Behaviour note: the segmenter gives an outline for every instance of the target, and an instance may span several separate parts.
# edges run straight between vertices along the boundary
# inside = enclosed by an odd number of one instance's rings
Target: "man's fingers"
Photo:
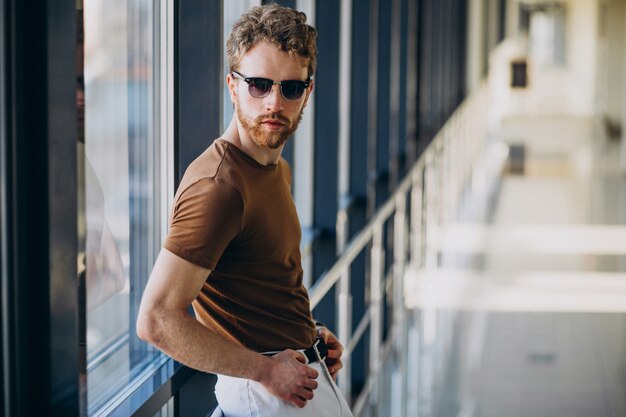
[[[314,393],[310,390],[301,389],[296,393],[292,393],[287,400],[287,401],[300,408],[303,408],[309,401],[313,399]]]
[[[300,408],[304,407],[308,401],[312,400],[314,396],[314,390],[318,387],[318,383],[313,379],[307,378],[301,382],[299,387],[295,388],[286,400],[296,406]]]
[[[331,374],[335,374],[343,367],[342,363],[338,363],[336,364],[335,364],[330,367],[329,366],[329,371]]]
[[[314,398],[314,393],[312,390],[301,388],[302,389],[298,390],[296,394],[300,397],[308,401]]]
[[[319,376],[318,371],[313,368],[309,366],[302,366],[304,367],[299,367],[298,372],[299,374],[308,379],[315,379]]]
[[[308,390],[313,390],[317,389],[318,385],[318,382],[314,379],[307,379],[302,383],[302,387],[303,387]]]
[[[295,395],[293,395],[288,399],[288,403],[289,402],[297,407],[302,408],[306,405],[307,401],[300,397]]]
[[[337,359],[341,357],[342,355],[342,351],[333,349],[334,350],[329,349],[327,354],[327,358]]]
[[[305,364],[306,364],[308,360],[305,354],[302,352],[290,349],[287,349],[273,356],[274,359],[277,359],[285,357],[285,356],[293,358],[299,362]]]
[[[335,351],[341,353],[343,353],[344,349],[343,345],[337,341],[336,343],[330,343],[327,345],[329,351]]]
[[[268,390],[278,397],[300,408],[306,406],[307,402],[313,398],[313,391],[318,388],[318,383],[316,379],[319,375],[318,370],[306,365],[307,359],[305,355],[301,352],[288,349],[273,356],[273,358],[279,362],[275,378],[272,378],[272,383]]]
[[[301,352],[293,350],[287,350],[292,358],[296,359],[299,362],[305,364],[307,363],[307,358],[305,354]]]
[[[339,359],[335,360],[332,360],[330,364],[327,363],[327,365],[329,372],[335,381],[336,379],[339,371],[343,366],[343,362]]]
[[[318,387],[318,383],[315,378],[317,378],[317,371],[315,376],[309,377],[308,375],[298,378],[295,382],[296,386],[304,387],[306,389],[313,390],[317,388]]]

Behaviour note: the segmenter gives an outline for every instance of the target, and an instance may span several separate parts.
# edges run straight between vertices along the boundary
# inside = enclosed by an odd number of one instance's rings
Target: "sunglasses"
[[[233,70],[232,75],[236,78],[242,80],[248,84],[248,91],[251,96],[255,98],[266,98],[270,93],[274,84],[278,84],[280,88],[281,94],[286,100],[292,101],[299,100],[303,95],[306,88],[310,85],[310,81],[292,80],[274,81],[270,79],[258,77],[246,77]]]

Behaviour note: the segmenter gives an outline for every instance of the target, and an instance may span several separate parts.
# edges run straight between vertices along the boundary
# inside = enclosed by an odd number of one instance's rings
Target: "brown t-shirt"
[[[218,139],[188,167],[177,191],[170,219],[170,231],[163,248],[193,263],[212,270],[193,305],[196,317],[201,323],[232,341],[259,352],[310,347],[314,342],[316,335],[307,292],[303,285],[300,250],[301,229],[290,191],[291,175],[288,165],[282,158],[277,165],[264,166],[232,144],[222,139]]]

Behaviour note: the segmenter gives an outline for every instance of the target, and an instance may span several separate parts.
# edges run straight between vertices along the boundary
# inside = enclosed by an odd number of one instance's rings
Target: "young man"
[[[176,194],[170,221],[170,230],[144,293],[137,324],[138,335],[177,360],[193,368],[219,374],[215,394],[225,416],[352,416],[351,412],[333,380],[341,367],[342,346],[328,329],[316,326],[311,316],[308,295],[303,285],[299,248],[301,231],[290,191],[291,172],[281,153],[285,142],[296,129],[313,88],[312,76],[316,66],[316,30],[307,24],[303,13],[273,4],[251,9],[236,22],[226,44],[230,71],[226,78],[235,114],[225,133],[188,167]],[[195,318],[186,313],[190,303],[194,307]]]

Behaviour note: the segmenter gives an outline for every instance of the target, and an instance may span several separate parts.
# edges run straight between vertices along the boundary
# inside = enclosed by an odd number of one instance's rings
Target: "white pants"
[[[314,390],[314,396],[303,408],[299,408],[278,398],[267,392],[261,384],[251,380],[233,377],[218,375],[218,380],[215,387],[215,394],[219,405],[225,417],[353,417],[352,413],[340,390],[334,382],[323,360],[308,365],[317,370],[319,374],[317,379],[318,388]]]

